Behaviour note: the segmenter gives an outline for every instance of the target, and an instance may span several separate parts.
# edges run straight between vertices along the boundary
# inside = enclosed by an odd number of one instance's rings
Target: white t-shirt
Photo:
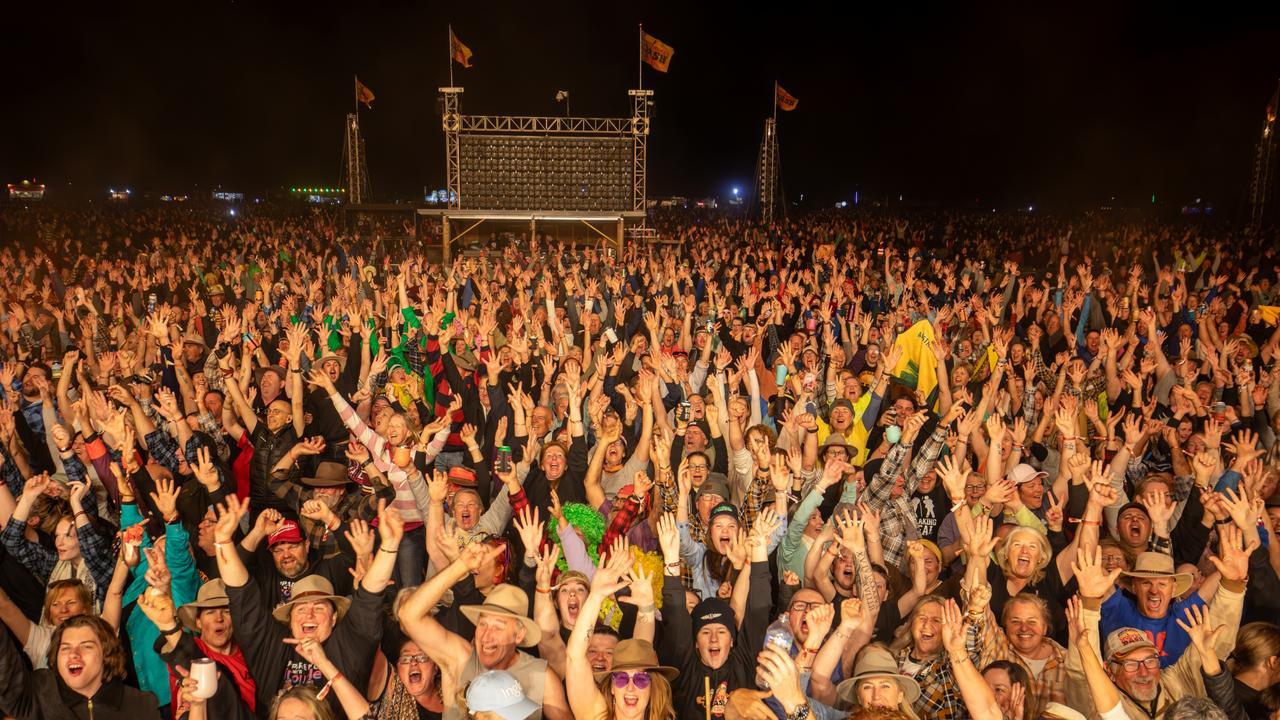
[[[48,654],[54,629],[52,626],[32,623],[30,626],[29,635],[23,649],[31,661],[35,669],[47,668]]]

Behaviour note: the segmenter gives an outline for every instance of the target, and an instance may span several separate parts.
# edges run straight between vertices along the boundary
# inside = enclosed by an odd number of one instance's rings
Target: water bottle
[[[785,611],[766,630],[763,648],[767,649],[772,646],[789,656],[794,639]],[[757,674],[757,684],[760,690],[769,690],[768,683]]]

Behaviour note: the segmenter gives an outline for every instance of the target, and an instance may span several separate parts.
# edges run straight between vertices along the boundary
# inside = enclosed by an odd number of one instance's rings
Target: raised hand
[[[378,508],[378,531],[381,542],[381,548],[388,553],[397,550],[403,536],[405,524],[398,510],[384,500],[380,500]]]
[[[1244,532],[1233,524],[1218,526],[1219,540],[1219,556],[1210,555],[1210,559],[1220,573],[1224,580],[1243,581],[1247,579],[1249,558],[1252,552],[1261,545],[1255,533],[1250,539],[1247,546],[1244,542]]]
[[[1186,622],[1181,618],[1175,618],[1178,625],[1187,633],[1203,661],[1207,661],[1211,658],[1216,661],[1217,657],[1214,650],[1214,646],[1219,637],[1226,628],[1225,624],[1213,627],[1206,606],[1191,605],[1184,610]]]
[[[1076,560],[1071,564],[1078,584],[1080,596],[1088,598],[1104,598],[1114,589],[1116,581],[1120,575],[1122,568],[1117,568],[1109,573],[1102,567],[1102,554],[1101,547],[1095,547],[1093,553],[1083,552],[1078,553]]]
[[[943,646],[949,654],[959,656],[968,654],[965,645],[966,638],[964,616],[954,599],[948,599],[942,608],[941,629]]]
[[[348,529],[344,532],[344,536],[352,548],[357,558],[367,558],[374,552],[375,546],[376,534],[367,522],[359,518],[355,518],[348,522]]]
[[[659,518],[657,531],[659,543],[665,563],[675,563],[680,561],[680,535],[674,515],[668,513]]]
[[[178,517],[176,506],[178,491],[173,480],[159,475],[156,479],[157,491],[149,494],[152,502],[167,524],[173,522]]]
[[[226,505],[219,505],[215,507],[216,519],[213,533],[216,543],[229,543],[232,539],[241,519],[247,514],[249,508],[247,502],[242,502],[236,495],[228,495]]]
[[[521,539],[524,547],[525,556],[536,557],[544,534],[544,523],[540,521],[540,514],[538,508],[531,506],[524,506],[520,511],[513,524]]]

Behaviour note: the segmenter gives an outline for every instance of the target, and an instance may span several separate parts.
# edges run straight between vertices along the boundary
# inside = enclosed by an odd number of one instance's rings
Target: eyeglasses
[[[965,491],[970,491],[985,490],[988,486],[984,483],[979,484],[965,484]]]
[[[818,607],[824,603],[815,601],[811,602],[799,601],[793,601],[789,607],[790,610],[794,612],[806,612],[810,609]]]
[[[404,666],[415,664],[426,664],[429,660],[428,656],[424,654],[417,654],[419,655],[401,656],[398,660],[398,664]]]
[[[1158,655],[1153,655],[1142,660],[1116,660],[1112,663],[1119,666],[1127,673],[1136,673],[1140,667],[1150,670],[1158,669],[1160,665],[1160,659]]]
[[[612,679],[614,687],[618,689],[623,689],[627,687],[629,683],[635,686],[636,689],[642,690],[649,687],[651,680],[649,673],[646,671],[639,671],[632,673],[618,671],[612,673]]]

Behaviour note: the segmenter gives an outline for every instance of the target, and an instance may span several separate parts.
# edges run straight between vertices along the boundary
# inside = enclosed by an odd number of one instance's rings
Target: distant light
[[[1151,197],[1151,203],[1154,204],[1156,203],[1156,196],[1154,192]]]
[[[229,211],[229,215],[234,217],[237,213],[235,208],[230,208]]]
[[[739,195],[739,188],[735,186],[732,190],[733,195],[735,196]]]
[[[1195,202],[1199,205],[1202,201],[1202,199],[1198,197]]]
[[[901,193],[899,196],[899,201],[902,202],[903,200],[903,196]]]
[[[1028,210],[1029,212],[1033,212],[1034,210],[1034,206],[1028,206]]]
[[[855,191],[855,196],[854,203],[855,205],[859,204],[860,200],[858,191]]]

